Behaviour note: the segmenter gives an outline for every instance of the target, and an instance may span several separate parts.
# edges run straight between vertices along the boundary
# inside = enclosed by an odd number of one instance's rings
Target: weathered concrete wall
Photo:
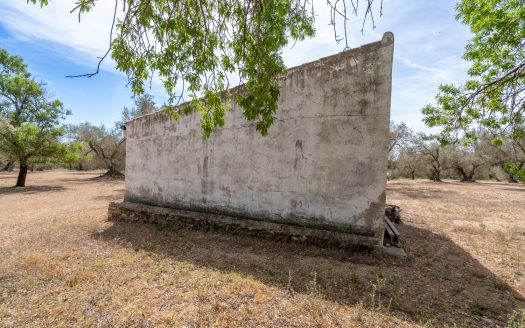
[[[279,107],[276,120],[266,137],[260,136],[252,123],[244,120],[241,111],[235,103],[226,118],[227,124],[217,130],[207,141],[202,138],[199,115],[195,113],[176,121],[171,120],[162,112],[144,116],[126,123],[126,201],[189,210],[216,213],[242,218],[248,218],[368,236],[378,241],[383,237],[387,150],[389,123],[393,45],[393,35],[387,32],[381,41],[290,69],[281,80]]]

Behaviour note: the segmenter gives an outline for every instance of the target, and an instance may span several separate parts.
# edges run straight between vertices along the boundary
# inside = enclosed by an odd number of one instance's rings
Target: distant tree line
[[[63,167],[80,170],[95,169],[106,169],[105,175],[111,177],[123,176],[125,153],[125,135],[121,129],[125,122],[135,117],[158,110],[151,95],[145,94],[134,98],[134,106],[130,108],[124,107],[121,120],[115,123],[114,127],[96,126],[90,123],[66,125],[63,120],[72,113],[65,108],[62,102],[52,96],[44,83],[36,81],[35,76],[30,73],[21,57],[11,55],[5,50],[0,48],[0,171],[11,171],[18,167],[17,187],[24,187],[28,171]]]
[[[403,123],[390,122],[390,133],[388,171],[389,178],[427,178],[433,181],[439,182],[443,179],[454,179],[464,182],[473,182],[477,180],[493,179],[498,181],[519,182],[525,182],[525,137],[519,138],[499,130],[498,134],[482,133],[475,139],[471,140],[467,143],[445,143],[438,141],[434,137],[420,133],[415,133]]]
[[[148,114],[158,110],[152,96],[148,94],[144,94],[134,98],[134,105],[132,108],[124,107],[122,114],[121,120],[116,122],[113,127],[107,128],[103,125],[97,126],[87,122],[68,126],[69,134],[70,139],[76,142],[81,142],[84,146],[80,160],[77,162],[75,167],[70,167],[79,170],[106,169],[105,176],[114,178],[123,176],[125,161],[125,135],[123,128],[126,122],[136,117]]]

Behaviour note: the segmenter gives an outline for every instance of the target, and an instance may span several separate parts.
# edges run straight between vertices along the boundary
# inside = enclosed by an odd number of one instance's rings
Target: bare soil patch
[[[201,327],[351,327],[488,326],[505,325],[511,312],[525,307],[525,186],[501,183],[440,183],[400,180],[389,183],[387,201],[402,207],[403,224],[397,226],[402,234],[409,256],[403,259],[386,257],[375,254],[351,254],[337,249],[323,249],[302,244],[271,241],[239,236],[135,223],[110,223],[106,219],[108,201],[123,198],[124,181],[94,179],[101,173],[53,172],[29,173],[26,188],[11,189],[16,179],[16,173],[0,173],[0,327],[36,326]]]

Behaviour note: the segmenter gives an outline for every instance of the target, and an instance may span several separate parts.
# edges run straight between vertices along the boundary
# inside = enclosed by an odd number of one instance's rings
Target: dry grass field
[[[97,173],[59,172],[30,172],[26,188],[13,189],[16,173],[0,173],[0,327],[206,327],[210,326],[229,327],[484,327],[506,326],[512,312],[525,308],[525,186],[502,183],[483,183],[465,184],[456,182],[434,183],[427,181],[393,181],[388,184],[388,202],[401,206],[404,223],[399,226],[409,257],[393,258],[375,254],[351,254],[338,250],[210,232],[187,230],[173,230],[167,227],[135,223],[113,223],[106,220],[107,202],[122,198],[124,182],[96,180]]]

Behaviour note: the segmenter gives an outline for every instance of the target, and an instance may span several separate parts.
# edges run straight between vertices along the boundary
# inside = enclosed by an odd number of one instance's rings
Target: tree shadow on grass
[[[117,184],[122,183],[124,182],[124,178],[109,178],[105,177],[102,175],[96,175],[92,174],[88,177],[72,178],[63,178],[59,181],[64,182],[76,184],[85,184],[97,182],[104,183],[112,183]]]
[[[0,195],[9,194],[33,194],[43,192],[58,192],[66,190],[66,188],[62,186],[28,186],[24,187],[0,187]]]
[[[402,224],[398,226],[409,254],[407,258],[395,258],[373,253],[349,253],[342,250],[322,248],[296,243],[289,243],[223,233],[197,231],[189,229],[173,229],[169,227],[140,223],[116,222],[103,232],[93,234],[94,238],[115,242],[134,250],[141,249],[179,261],[188,261],[198,266],[210,268],[224,272],[235,272],[283,289],[292,289],[299,293],[308,293],[308,287],[315,272],[322,296],[329,301],[350,305],[361,303],[370,308],[380,299],[384,307],[389,307],[391,314],[416,323],[456,323],[462,326],[485,326],[489,323],[504,324],[513,310],[525,308],[525,300],[507,284],[496,276],[450,239],[413,226]],[[372,283],[376,285],[376,293],[373,293]]]

